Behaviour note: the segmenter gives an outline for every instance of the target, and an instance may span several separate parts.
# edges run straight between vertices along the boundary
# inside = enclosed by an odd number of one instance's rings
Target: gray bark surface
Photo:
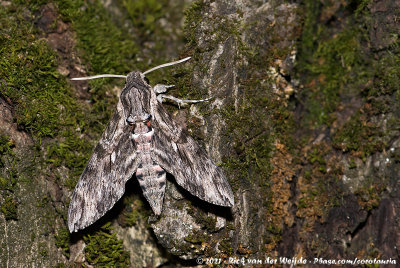
[[[400,153],[400,104],[400,58],[399,33],[400,4],[394,0],[353,1],[311,0],[296,1],[274,0],[267,1],[241,0],[166,1],[157,4],[127,5],[125,1],[80,2],[71,9],[62,1],[35,5],[1,1],[1,42],[10,52],[1,52],[0,103],[0,267],[67,267],[81,264],[94,267],[182,267],[203,264],[233,266],[228,259],[249,261],[263,268],[268,257],[284,267],[290,266],[280,262],[280,257],[308,259],[307,268],[328,260],[393,260],[399,263]],[[187,64],[149,74],[150,84],[175,84],[168,94],[184,99],[212,99],[207,102],[189,105],[180,109],[170,103],[164,104],[173,117],[205,150],[210,158],[223,169],[234,193],[235,204],[232,209],[218,206],[202,201],[180,187],[172,176],[168,175],[162,214],[155,218],[134,177],[127,183],[125,196],[102,218],[84,231],[69,235],[66,215],[73,187],[116,106],[123,84],[111,80],[89,83],[68,81],[72,77],[99,74],[95,72],[143,71],[156,65],[187,56],[193,57]],[[41,68],[28,80],[10,65],[23,61],[29,69],[41,60],[40,56],[49,57],[49,69]],[[59,112],[44,113],[45,108],[35,110],[42,94],[30,95],[35,79]],[[67,93],[62,96],[74,105],[61,101],[52,93],[50,80],[42,84],[41,71],[54,78]],[[79,23],[83,13],[94,18],[86,22],[88,29],[96,23],[97,44]],[[11,14],[28,29],[20,36],[8,30]],[[14,39],[29,40],[15,50],[9,41]],[[107,41],[120,46],[116,51],[112,46],[100,47]],[[116,64],[108,55],[121,56]],[[41,42],[41,50],[30,49]],[[43,129],[54,126],[54,132]],[[106,27],[99,22],[107,19]],[[106,38],[117,32],[113,39]],[[96,17],[105,15],[95,22]]]

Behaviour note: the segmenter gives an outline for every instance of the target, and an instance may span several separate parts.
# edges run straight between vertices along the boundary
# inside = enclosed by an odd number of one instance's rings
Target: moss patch
[[[122,214],[119,218],[119,222],[122,226],[127,227],[136,226],[139,219],[144,218],[146,218],[150,212],[147,210],[145,206],[141,200],[136,198],[138,196],[134,196],[130,195],[131,196],[125,196],[123,200],[124,204],[125,204],[125,208]]]
[[[10,196],[9,196],[5,198],[5,199],[2,203],[0,209],[0,210],[4,215],[6,220],[17,220],[17,202]]]
[[[369,155],[373,152],[382,151],[385,147],[385,143],[383,138],[384,134],[382,127],[376,123],[372,122],[363,114],[356,114],[342,127],[336,132],[333,141],[333,145],[337,148],[341,149],[344,152],[353,152],[353,154],[361,154],[360,157],[364,158]]]
[[[189,8],[185,9],[185,13],[184,34],[186,41],[188,47],[194,49],[192,48],[196,48],[197,40],[196,36],[197,30],[197,28],[199,24],[203,18],[202,14],[202,10],[206,7],[206,5],[205,1],[200,0],[198,1],[194,1]]]
[[[81,153],[82,149],[86,149],[86,155],[90,150],[89,143],[80,137],[86,124],[83,112],[78,106],[64,77],[57,72],[58,55],[50,48],[37,29],[31,26],[29,20],[34,18],[23,15],[26,10],[23,6],[14,6],[10,8],[1,10],[2,38],[2,48],[0,52],[2,56],[0,63],[3,80],[0,87],[0,95],[14,104],[15,117],[19,127],[30,133],[36,143],[36,149],[40,153],[43,138],[57,138],[57,141],[48,140],[48,153],[45,160],[54,168],[66,163],[71,170],[71,174],[76,176],[83,168],[88,156]]]
[[[28,178],[43,177],[61,186],[74,187],[89,158],[93,146],[89,140],[97,138],[103,130],[109,116],[114,109],[116,97],[106,91],[110,86],[96,90],[96,86],[100,87],[105,84],[104,80],[94,84],[92,98],[93,106],[89,107],[78,102],[66,79],[58,73],[57,68],[60,60],[59,56],[47,43],[43,33],[32,25],[37,13],[42,7],[42,2],[16,2],[0,10],[1,37],[0,62],[1,70],[0,97],[12,105],[14,114],[19,128],[28,132],[35,142],[34,153],[23,161],[36,163],[33,168],[24,169]],[[133,42],[121,40],[122,32],[118,27],[106,26],[111,20],[99,3],[87,4],[91,7],[81,8],[86,5],[84,1],[58,1],[59,12],[65,15],[56,17],[70,23],[79,30],[78,46],[96,72],[106,67],[102,72],[115,72],[128,73],[132,65],[123,64],[125,58],[130,63],[135,51]],[[3,198],[1,208],[7,219],[17,219],[17,203],[13,195],[13,190],[17,176],[9,161],[12,144],[11,140],[1,136],[1,166],[7,165],[9,174],[0,174],[0,182]],[[52,204],[51,197],[38,197],[38,207],[42,208],[43,230],[52,231],[57,223],[55,219],[59,217],[66,219],[66,206],[55,209],[56,213],[47,211]],[[64,255],[69,256],[69,236],[66,228],[61,227],[55,236],[56,246],[62,248]],[[44,258],[50,258],[43,246],[38,253]],[[127,263],[126,259],[122,259],[122,263]]]
[[[314,226],[317,222],[324,222],[331,206],[347,206],[351,201],[346,200],[348,194],[352,199],[356,198],[361,209],[368,211],[378,207],[381,199],[386,197],[385,189],[390,188],[394,185],[387,173],[393,163],[388,148],[394,140],[398,140],[399,84],[399,52],[397,36],[391,35],[385,30],[374,28],[380,19],[374,1],[303,1],[306,16],[301,40],[296,70],[303,85],[299,90],[299,100],[305,111],[298,122],[302,127],[302,139],[306,140],[299,151],[302,167],[296,186],[299,191],[296,215],[304,220],[299,238],[309,244],[304,246],[316,255],[322,255],[336,247],[323,238],[309,242],[310,234],[315,233]],[[388,45],[382,39],[374,40],[375,31],[384,31],[392,44],[382,48],[380,44]],[[358,189],[349,188],[342,184],[341,178],[350,168],[348,179],[353,180]],[[385,167],[368,167],[371,160],[381,164],[386,161]],[[342,234],[331,233],[327,230],[330,237],[334,239]],[[339,163],[344,160],[350,165],[346,169]],[[365,258],[367,253],[363,250],[359,256]],[[349,254],[348,250],[342,254]]]
[[[229,239],[225,239],[221,241],[218,247],[218,249],[223,253],[227,255],[225,256],[230,256],[232,255],[234,251],[232,247],[232,241]]]
[[[123,249],[122,241],[118,240],[115,234],[111,233],[112,228],[108,222],[97,232],[93,235],[84,236],[84,240],[86,244],[85,251],[85,255],[88,262],[93,265],[105,267],[129,267],[130,262],[129,259],[129,253]]]
[[[69,111],[76,109],[74,102],[65,81],[56,70],[56,54],[50,49],[45,40],[39,38],[39,33],[27,23],[19,6],[14,9],[1,9],[0,14],[1,35],[0,39],[1,47],[0,54],[1,58],[0,65],[0,75],[2,79],[0,86],[0,95],[15,104],[15,118],[19,126],[39,138],[46,136],[53,136],[57,135],[60,129],[60,123],[71,124],[75,123],[71,117]]]
[[[5,164],[11,160],[10,157],[14,157],[15,155],[12,149],[14,146],[14,144],[10,137],[0,134],[0,166],[1,168],[5,166]]]
[[[55,234],[56,244],[57,247],[62,249],[62,254],[68,258],[70,257],[70,249],[69,245],[70,241],[70,234],[68,229],[66,228],[62,228]]]
[[[331,28],[321,22],[324,14],[326,16],[330,14],[328,6],[321,10],[321,4],[317,1],[305,1],[304,7],[306,15],[300,46],[299,57],[297,67],[297,71],[301,76],[304,87],[301,91],[302,97],[305,101],[304,105],[307,110],[305,118],[308,123],[317,127],[323,124],[329,125],[336,119],[334,114],[342,96],[346,95],[348,97],[357,92],[357,89],[361,87],[367,83],[371,73],[370,65],[368,63],[368,56],[362,48],[362,44],[365,40],[365,25],[359,16],[346,17],[348,23],[344,23],[343,30],[337,30],[337,28]],[[343,4],[345,9],[347,4]]]
[[[305,157],[302,159],[303,173],[300,174],[297,182],[300,193],[298,196],[296,216],[306,219],[303,227],[303,231],[311,231],[316,221],[325,222],[331,207],[340,205],[343,194],[342,187],[340,181],[340,177],[343,173],[343,168],[338,159],[334,154],[331,147],[325,143],[321,143],[311,146],[305,146],[302,152]]]
[[[14,146],[14,144],[10,137],[0,134],[0,166],[1,170],[0,175],[0,192],[2,197],[0,200],[0,210],[4,215],[6,220],[18,220],[17,213],[18,203],[14,196],[15,187],[18,179],[18,173],[16,167],[18,159],[12,149]]]
[[[159,19],[165,16],[165,10],[169,0],[156,1],[158,0],[152,0],[148,1],[144,0],[134,1],[130,1],[122,0],[120,4],[124,7],[129,15],[130,20],[135,27],[143,29],[141,32],[147,35],[154,34],[158,27],[157,23]]]
[[[69,1],[58,0],[56,2],[63,19],[67,22],[71,22],[73,28],[77,35],[77,44],[81,56],[89,68],[90,72],[94,74],[109,73],[126,74],[134,69],[135,58],[138,48],[128,33],[125,28],[119,27],[114,23],[110,15],[98,1],[91,3],[87,3],[81,0]],[[98,89],[110,80],[101,79],[94,81]]]

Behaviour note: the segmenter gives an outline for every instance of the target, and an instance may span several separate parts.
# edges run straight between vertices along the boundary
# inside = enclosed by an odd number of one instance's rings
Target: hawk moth
[[[185,61],[190,58],[186,58],[179,61],[160,65],[143,73],[139,72],[132,72],[127,75],[125,86],[121,93],[116,110],[105,130],[80,178],[72,195],[68,213],[68,226],[70,232],[75,232],[92,224],[105,214],[122,196],[125,190],[125,184],[135,173],[145,197],[156,215],[161,214],[166,183],[166,172],[173,175],[177,183],[192,194],[203,200],[217,205],[229,207],[234,206],[234,197],[228,181],[220,168],[215,165],[205,152],[187,132],[177,123],[170,116],[166,109],[161,105],[163,96],[181,103],[199,101],[190,101],[180,100],[170,96],[156,95],[166,91],[167,86],[157,85],[153,88],[146,82],[145,74],[156,69]],[[82,79],[91,79],[99,77],[125,77],[116,75],[101,75]]]

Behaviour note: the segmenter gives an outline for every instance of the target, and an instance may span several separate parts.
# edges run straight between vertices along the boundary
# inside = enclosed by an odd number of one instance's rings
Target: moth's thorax
[[[151,103],[152,94],[150,85],[146,82],[143,74],[139,72],[132,72],[128,74],[125,86],[121,94],[120,98],[124,111],[124,113],[129,124],[137,123],[137,121],[141,121],[145,120],[150,116],[151,112]]]
[[[151,131],[150,123],[149,121],[147,122],[137,122],[134,126],[133,132],[136,134],[143,134],[147,133]]]

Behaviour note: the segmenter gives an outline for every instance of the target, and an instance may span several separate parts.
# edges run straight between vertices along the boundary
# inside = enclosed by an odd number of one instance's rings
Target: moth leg
[[[167,89],[176,86],[174,85],[168,85],[158,84],[154,86],[153,90],[154,90],[156,94],[164,93],[167,92]]]
[[[186,100],[180,99],[170,95],[159,94],[158,96],[157,94],[157,100],[161,103],[165,100],[163,99],[168,99],[176,102],[177,103],[179,108],[182,106],[180,105],[184,106],[189,103],[195,103],[204,102],[209,100],[212,98],[208,98],[199,100]]]

